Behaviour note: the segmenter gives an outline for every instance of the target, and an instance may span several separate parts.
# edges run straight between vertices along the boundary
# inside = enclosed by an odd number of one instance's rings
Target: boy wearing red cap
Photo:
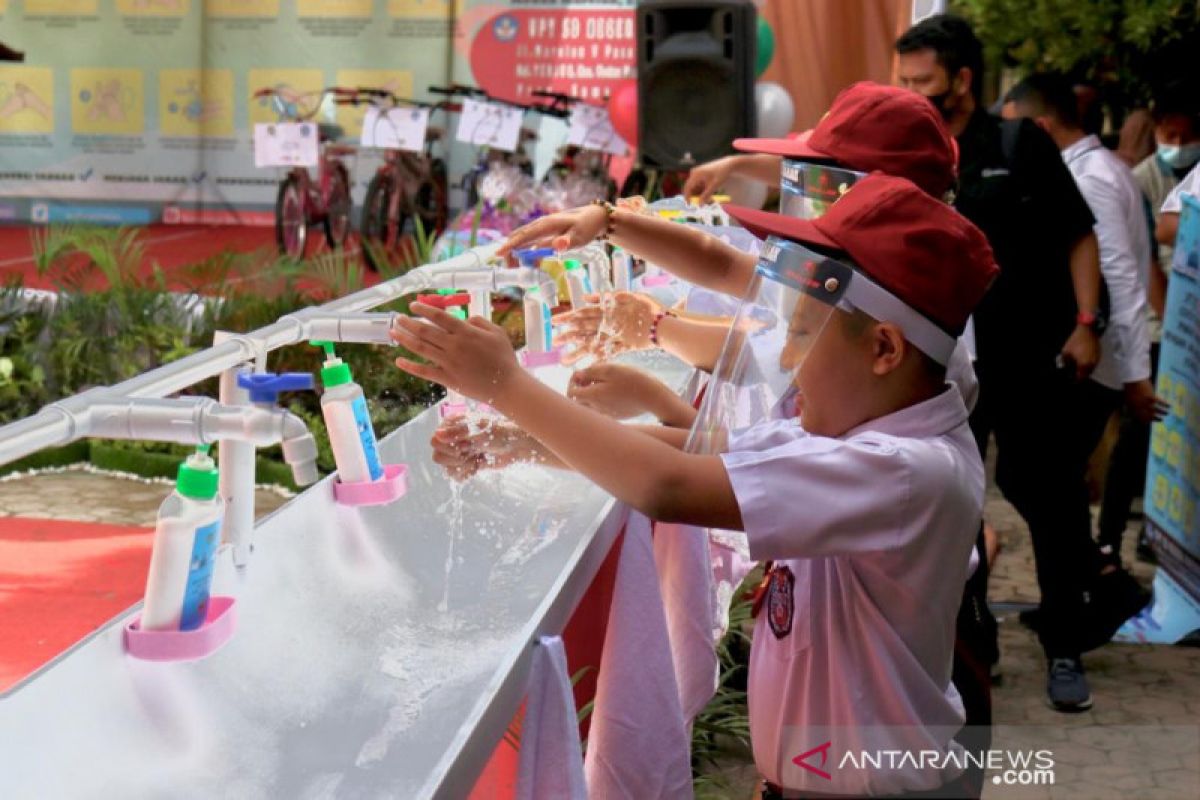
[[[911,180],[934,197],[946,197],[955,184],[955,151],[953,141],[936,111],[923,99],[896,87],[861,81],[842,91],[815,129],[793,139],[739,139],[733,146],[749,154],[764,154],[771,167],[771,181],[781,185],[781,213],[806,218],[820,215],[864,174],[877,171]],[[758,258],[724,243],[709,234],[627,208],[596,204],[544,217],[514,232],[499,251],[501,255],[526,247],[578,248],[600,236],[700,287],[741,298],[752,275]],[[643,349],[658,346],[706,372],[712,369],[723,345],[727,326],[670,311],[646,294],[618,293],[612,312],[590,307],[555,317],[563,328],[557,341],[577,347],[566,363],[610,349]],[[571,390],[580,401],[633,415],[649,409],[667,423],[687,426],[692,421],[686,407],[673,392],[628,366],[603,364],[577,373]],[[598,335],[602,323],[616,342]]]
[[[788,338],[783,356],[801,396],[802,419],[772,420],[731,435],[723,456],[684,453],[682,431],[626,427],[563,398],[518,368],[503,330],[478,317],[465,322],[430,307],[413,305],[417,319],[400,318],[393,338],[430,363],[396,360],[401,369],[488,402],[535,438],[546,459],[576,469],[651,518],[745,531],[753,557],[774,562],[764,611],[758,618],[751,658],[750,708],[755,760],[774,797],[800,792],[837,796],[892,796],[940,790],[959,797],[965,755],[951,738],[963,721],[962,704],[949,679],[956,612],[983,503],[983,470],[959,391],[945,382],[945,367],[957,336],[997,271],[983,234],[951,209],[903,179],[874,175],[863,179],[821,219],[807,221],[759,212],[732,210],[749,228],[769,237],[751,287],[762,282]],[[860,755],[881,750],[912,755],[869,768]],[[471,453],[463,453],[457,468],[480,468]]]

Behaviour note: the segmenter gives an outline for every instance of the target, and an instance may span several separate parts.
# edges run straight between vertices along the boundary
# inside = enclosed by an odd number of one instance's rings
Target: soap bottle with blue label
[[[314,341],[313,345],[323,347],[326,352],[326,359],[320,373],[324,390],[320,401],[339,478],[344,483],[360,483],[378,480],[385,475],[379,458],[375,434],[361,387],[353,381],[349,366],[336,356],[332,342]]]
[[[179,467],[175,490],[164,500],[159,509],[143,607],[139,627],[148,631],[184,631],[198,629],[206,620],[217,549],[221,540],[220,527],[224,512],[223,503],[218,494],[218,470],[208,453],[209,445],[202,445]]]
[[[553,335],[551,309],[539,286],[533,286],[526,289],[523,302],[525,321],[526,349],[530,352],[537,353],[544,353],[550,351],[553,347]],[[553,284],[548,287],[553,294]]]

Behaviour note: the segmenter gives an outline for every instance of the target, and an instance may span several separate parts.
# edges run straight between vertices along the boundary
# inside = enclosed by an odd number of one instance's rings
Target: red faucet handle
[[[423,304],[443,309],[469,305],[470,301],[470,296],[466,293],[459,293],[446,295],[434,294],[418,294],[417,301]]]

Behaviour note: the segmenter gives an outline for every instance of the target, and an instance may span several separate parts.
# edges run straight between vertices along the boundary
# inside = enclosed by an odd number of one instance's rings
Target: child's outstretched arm
[[[487,402],[541,442],[560,461],[583,474],[621,500],[655,519],[740,530],[742,525],[739,508],[721,458],[684,453],[669,444],[582,407],[540,383],[518,365],[504,330],[480,317],[463,322],[438,309],[416,303],[410,309],[419,319],[400,317],[392,334],[395,341],[430,363],[422,364],[401,356],[395,363],[406,372],[438,383],[474,399]]]
[[[562,250],[584,246],[609,230],[608,239],[634,255],[651,262],[689,282],[708,289],[739,297],[744,295],[758,259],[725,243],[708,233],[655,216],[643,214],[624,208],[615,208],[610,219],[605,207],[590,205],[543,217],[513,232],[499,250],[498,255],[506,255],[518,249],[532,247],[551,247]]]
[[[629,292],[616,292],[607,300],[608,306],[590,305],[555,315],[553,320],[558,329],[555,336],[556,342],[574,348],[563,359],[568,365],[589,356],[602,357],[628,351],[650,349],[657,346],[695,367],[711,372],[721,353],[732,319],[667,312],[665,306],[649,295]],[[589,295],[588,300],[597,304],[603,300],[600,295]]]

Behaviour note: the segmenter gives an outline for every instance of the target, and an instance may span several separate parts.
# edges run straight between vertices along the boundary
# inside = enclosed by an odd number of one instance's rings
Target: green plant
[[[27,301],[22,295],[22,288],[19,282],[12,282],[0,290],[0,422],[6,422],[34,413],[50,399],[44,367],[39,359],[37,342],[46,323],[48,311],[45,303]]]
[[[1154,90],[1179,79],[1194,79],[1194,51],[1200,40],[1200,4],[1193,0],[954,0],[951,8],[971,20],[984,44],[990,61],[1026,72],[1057,71],[1096,85],[1105,103],[1120,117],[1126,109],[1150,101]]]
[[[747,595],[760,583],[761,571],[755,570],[745,579],[732,598],[727,632],[717,647],[720,675],[715,695],[693,722],[691,747],[695,792],[697,796],[726,797],[731,788],[714,768],[733,757],[745,760],[750,754],[749,723],[746,684],[751,637],[750,632],[752,604]]]

